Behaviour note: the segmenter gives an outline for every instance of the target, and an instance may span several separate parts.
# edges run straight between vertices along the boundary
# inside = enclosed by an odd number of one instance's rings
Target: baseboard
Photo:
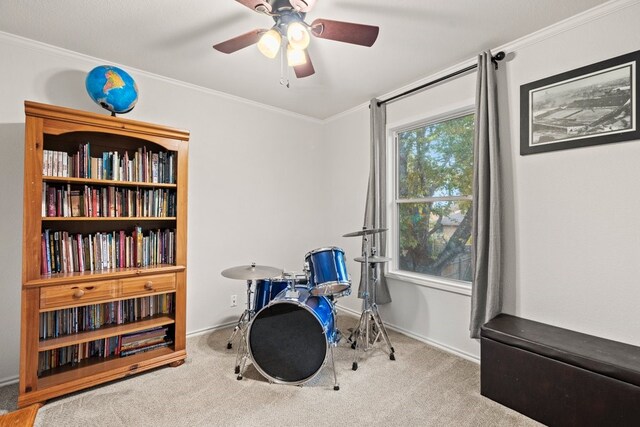
[[[201,335],[212,332],[217,330],[226,328],[234,325],[237,324],[237,320],[225,323],[204,328],[189,332],[186,334],[187,338],[193,337]]]
[[[385,327],[409,337],[457,356],[475,363],[480,363],[480,359],[474,355],[449,346],[431,339],[407,330],[401,327],[385,322]],[[355,310],[349,308],[338,306],[337,309],[341,312],[355,318],[360,318],[361,313]]]
[[[0,387],[2,387],[13,384],[18,383],[19,379],[19,377],[17,376],[11,376],[13,377],[8,377],[4,379],[0,380]]]

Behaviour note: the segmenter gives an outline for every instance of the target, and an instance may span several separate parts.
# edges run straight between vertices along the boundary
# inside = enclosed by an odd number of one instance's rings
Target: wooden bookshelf
[[[179,366],[186,356],[186,271],[188,132],[164,126],[26,101],[24,191],[22,260],[21,358],[18,406],[22,407],[164,365]],[[168,190],[175,192],[175,216],[133,217],[43,217],[43,206],[48,202],[43,193],[44,183],[78,189],[84,186],[113,187],[117,189]],[[53,338],[41,338],[40,317],[59,310],[82,310],[116,302],[136,304],[145,298],[167,294],[172,298],[171,312],[157,313],[76,333],[68,333],[68,329]],[[113,175],[96,175],[103,178],[120,178],[127,167],[136,168],[138,180],[100,179],[90,178],[85,164],[84,175],[78,176],[77,157],[84,143],[86,147],[85,161],[113,157]],[[115,344],[119,350],[121,336],[128,334],[146,334],[147,330],[161,332],[165,347],[153,348],[141,340],[133,354],[122,357],[108,345]],[[66,363],[48,355],[92,345],[104,339],[105,352]],[[74,163],[63,166],[66,176],[50,176],[44,155],[52,151]],[[98,233],[113,233],[113,240],[106,240],[108,248],[84,245]],[[64,233],[75,246],[61,247],[67,243],[46,241],[46,233]],[[171,174],[160,171],[161,182],[156,182],[158,167],[167,167]],[[78,352],[68,351],[72,358]]]

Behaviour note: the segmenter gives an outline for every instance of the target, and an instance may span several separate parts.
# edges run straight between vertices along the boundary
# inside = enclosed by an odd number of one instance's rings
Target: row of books
[[[100,187],[85,185],[79,189],[70,185],[52,185],[45,182],[42,189],[42,217],[171,217],[176,216],[176,191],[169,189],[144,189],[122,188],[110,186]]]
[[[66,231],[54,231],[47,229],[41,234],[41,274],[63,273],[104,270],[118,268],[142,267],[161,264],[175,264],[175,229],[143,231],[141,226],[136,226],[131,234],[127,234],[124,230],[89,234],[72,234]]]
[[[174,313],[174,294],[170,293],[110,302],[57,310],[40,313],[39,336],[41,340],[98,329],[106,326],[130,323],[157,315]]]
[[[39,353],[38,370],[38,376],[41,376],[45,371],[65,365],[75,365],[85,359],[93,357],[107,357],[115,354],[119,343],[120,337],[115,337],[107,338],[65,347],[44,351]]]
[[[38,371],[39,376],[51,369],[66,365],[74,366],[86,359],[93,358],[123,357],[172,345],[173,341],[169,335],[167,326],[137,333],[106,338],[70,346],[39,352]]]
[[[131,157],[128,151],[121,153],[117,151],[101,153],[101,157],[91,157],[91,148],[90,143],[79,144],[78,150],[71,154],[65,151],[43,150],[43,176],[84,178],[122,181],[156,183],[176,183],[176,154],[172,152],[153,152],[144,147],[138,148]]]
[[[125,335],[122,335],[119,345],[118,352],[119,356],[126,356],[135,354],[168,345],[168,327],[164,326]]]

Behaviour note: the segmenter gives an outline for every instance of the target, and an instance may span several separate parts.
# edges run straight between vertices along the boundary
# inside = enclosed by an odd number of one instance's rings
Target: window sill
[[[452,280],[440,279],[434,277],[430,278],[420,275],[394,271],[395,272],[386,272],[385,277],[400,281],[434,289],[436,289],[458,294],[467,296],[471,296],[471,283]]]

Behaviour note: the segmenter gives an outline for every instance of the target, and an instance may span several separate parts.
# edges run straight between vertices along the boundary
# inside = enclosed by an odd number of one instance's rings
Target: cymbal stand
[[[355,349],[354,361],[352,367],[354,371],[358,369],[358,350],[361,349],[365,352],[371,349],[382,335],[389,353],[390,360],[395,360],[395,351],[390,341],[385,327],[379,313],[376,301],[376,285],[378,280],[377,269],[378,263],[369,262],[370,252],[371,250],[371,256],[375,256],[375,248],[371,247],[366,233],[363,237],[365,243],[363,252],[364,264],[372,269],[373,281],[373,287],[372,291],[369,276],[370,276],[368,269],[366,272],[365,279],[365,291],[363,294],[363,310],[358,325],[357,331],[354,331],[356,336],[353,348]],[[376,329],[374,335],[373,325]]]
[[[240,334],[240,339],[237,351],[235,365],[235,373],[238,374],[238,379],[242,379],[240,362],[242,362],[243,367],[248,356],[248,350],[246,342],[246,332],[252,316],[251,298],[252,290],[251,292],[252,280],[247,280],[247,298],[246,307],[239,319],[227,343],[227,349],[231,349],[233,340],[239,331]]]

